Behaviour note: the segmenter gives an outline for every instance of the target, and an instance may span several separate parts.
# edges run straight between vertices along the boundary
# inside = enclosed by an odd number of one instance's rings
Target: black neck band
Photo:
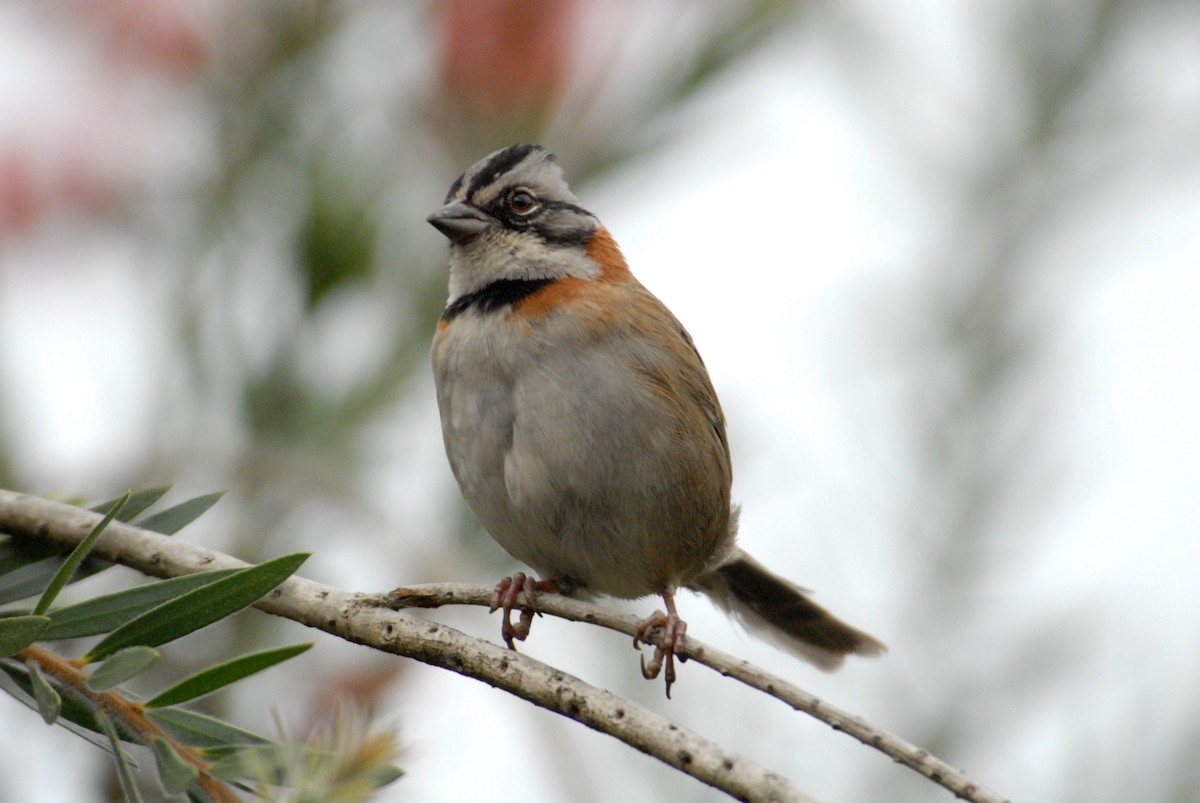
[[[531,295],[556,280],[547,278],[537,279],[505,279],[495,281],[477,290],[459,297],[446,307],[441,316],[442,320],[449,321],[470,309],[475,309],[481,312],[489,312],[515,303]]]

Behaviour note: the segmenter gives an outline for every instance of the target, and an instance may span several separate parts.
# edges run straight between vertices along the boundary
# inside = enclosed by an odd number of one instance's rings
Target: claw
[[[497,584],[489,608],[489,612],[502,611],[501,635],[509,649],[516,651],[515,640],[523,641],[528,637],[534,614],[540,615],[537,606],[537,593],[544,591],[557,591],[560,585],[554,580],[537,581],[522,572],[518,572],[513,575],[502,578]],[[514,624],[511,618],[512,610],[518,607],[522,608],[518,621]]]
[[[658,609],[639,625],[634,638],[634,647],[640,650],[640,643],[651,643],[648,638],[649,632],[655,628],[661,628],[659,643],[650,661],[646,663],[645,656],[641,656],[641,670],[644,678],[653,679],[662,674],[665,681],[667,698],[670,698],[671,687],[676,680],[675,665],[676,650],[683,647],[686,636],[687,624],[678,616],[674,601],[674,596],[672,590],[666,590],[662,595],[667,608],[667,614]],[[680,662],[686,661],[685,657],[680,656]]]
[[[507,591],[513,583],[514,578],[510,575],[502,578],[496,585],[494,589],[494,593],[489,606],[489,613],[495,612],[502,605],[504,597]]]

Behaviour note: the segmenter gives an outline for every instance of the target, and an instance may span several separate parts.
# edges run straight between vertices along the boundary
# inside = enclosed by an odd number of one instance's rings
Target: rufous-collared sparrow
[[[537,592],[596,593],[631,599],[658,593],[666,605],[642,623],[635,645],[655,627],[662,627],[661,644],[642,673],[652,679],[664,668],[668,694],[675,678],[674,657],[687,629],[677,612],[674,592],[681,587],[698,590],[759,634],[827,671],[838,667],[846,654],[875,655],[884,645],[817,606],[803,590],[766,569],[736,545],[737,508],[731,505],[731,464],[722,411],[704,365],[687,331],[664,305],[635,279],[613,237],[570,191],[552,155],[539,146],[518,143],[483,158],[452,183],[444,206],[427,219],[450,240],[449,299],[434,337],[432,357],[446,453],[465,500],[493,537],[514,557],[536,570],[539,580],[518,573],[499,582],[492,609],[502,608],[502,636],[509,646],[528,635]],[[510,614],[523,595],[524,609],[515,625]]]

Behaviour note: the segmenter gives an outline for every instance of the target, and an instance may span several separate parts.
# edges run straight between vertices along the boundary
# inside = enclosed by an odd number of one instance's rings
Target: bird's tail
[[[812,601],[804,589],[773,573],[741,549],[735,548],[720,565],[691,584],[691,588],[706,595],[725,611],[739,620],[753,634],[769,641],[825,671],[832,671],[841,665],[846,655],[875,656],[887,650],[884,645],[869,635],[846,624]]]

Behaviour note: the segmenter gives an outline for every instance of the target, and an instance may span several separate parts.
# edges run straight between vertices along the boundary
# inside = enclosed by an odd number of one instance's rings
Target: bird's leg
[[[522,572],[518,572],[513,575],[502,578],[497,584],[490,604],[489,613],[502,609],[502,637],[509,648],[516,651],[514,640],[525,640],[529,634],[534,614],[539,613],[537,609],[536,594],[542,592],[558,592],[560,588],[559,583],[553,580],[536,580]],[[514,625],[511,620],[511,614],[514,607],[518,607],[519,600],[522,604],[519,621]]]
[[[687,624],[678,616],[674,598],[674,588],[668,588],[661,593],[667,613],[657,610],[640,624],[634,638],[634,647],[640,650],[640,643],[650,643],[647,637],[651,629],[661,628],[660,644],[656,648],[652,658],[648,663],[642,656],[642,674],[647,679],[654,679],[664,670],[667,697],[676,678],[674,664],[676,649],[683,646],[686,634]],[[680,662],[686,661],[686,657],[680,656]]]

